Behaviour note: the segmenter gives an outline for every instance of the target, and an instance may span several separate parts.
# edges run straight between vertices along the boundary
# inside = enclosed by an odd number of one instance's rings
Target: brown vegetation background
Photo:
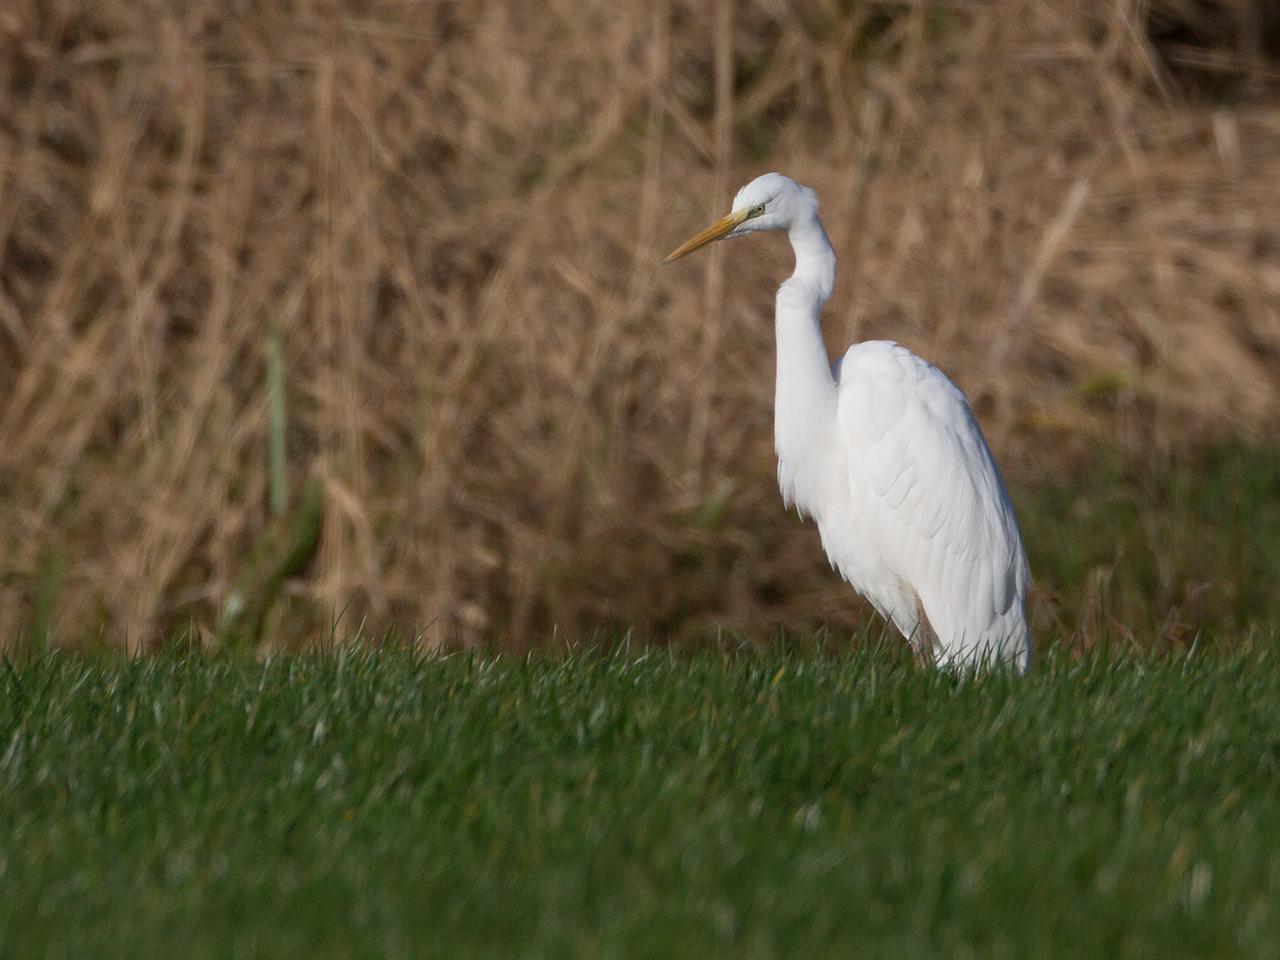
[[[1220,2],[646,0],[292,0],[6,0],[0,25],[0,646],[34,631],[60,644],[96,639],[143,648],[188,625],[210,642],[239,633],[277,643],[393,627],[427,641],[536,643],[618,625],[673,638],[720,628],[849,627],[864,613],[776,494],[772,448],[772,291],[789,267],[779,238],[724,245],[667,269],[659,257],[726,206],[740,183],[774,168],[816,187],[841,266],[825,329],[832,349],[858,338],[893,337],[935,361],[967,390],[1015,487],[1060,470],[1095,443],[1165,449],[1227,434],[1276,438],[1280,401],[1280,102],[1270,5]],[[289,502],[272,517],[271,434],[285,441]],[[272,412],[268,372],[273,330],[278,330],[286,413]],[[257,602],[250,626],[227,624]]]

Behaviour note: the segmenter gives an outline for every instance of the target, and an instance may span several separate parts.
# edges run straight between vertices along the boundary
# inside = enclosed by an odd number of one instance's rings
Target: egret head
[[[670,263],[715,240],[766,230],[787,230],[800,219],[812,217],[819,205],[814,191],[779,173],[767,173],[755,179],[738,191],[729,214],[691,238],[666,257],[663,262]]]

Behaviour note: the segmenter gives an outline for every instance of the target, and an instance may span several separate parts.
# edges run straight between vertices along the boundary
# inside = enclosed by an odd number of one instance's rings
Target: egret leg
[[[908,641],[914,657],[919,665],[930,666],[935,663],[938,649],[937,635],[932,626],[918,593],[913,592],[917,613],[917,623]]]

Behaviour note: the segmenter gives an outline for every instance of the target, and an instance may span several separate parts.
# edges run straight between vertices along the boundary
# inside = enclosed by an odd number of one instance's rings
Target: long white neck
[[[813,486],[824,473],[820,462],[821,452],[830,446],[824,442],[834,425],[836,416],[836,388],[822,334],[820,313],[834,286],[835,253],[815,212],[793,224],[788,233],[795,257],[795,271],[778,289],[776,308],[777,370],[775,401],[775,446],[779,459],[779,477],[784,499],[812,515],[817,493]]]

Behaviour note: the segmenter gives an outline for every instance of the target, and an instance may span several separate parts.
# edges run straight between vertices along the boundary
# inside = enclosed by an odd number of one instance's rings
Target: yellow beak
[[[729,214],[704,230],[695,235],[678,247],[663,260],[663,264],[668,264],[715,240],[721,239],[749,217],[749,209],[743,209]]]

